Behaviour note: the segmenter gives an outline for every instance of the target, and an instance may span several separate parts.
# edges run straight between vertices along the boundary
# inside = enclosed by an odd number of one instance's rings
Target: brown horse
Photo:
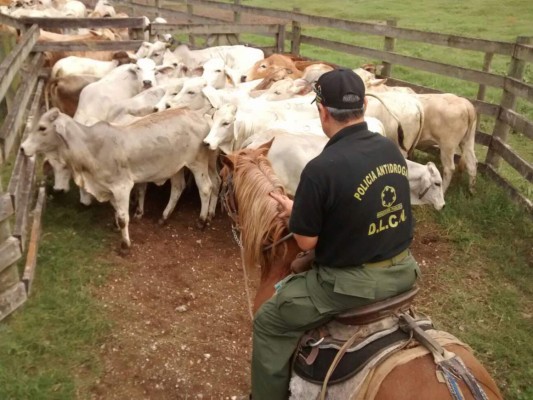
[[[243,261],[248,268],[259,265],[261,269],[260,281],[254,303],[254,312],[258,310],[262,303],[272,296],[274,291],[274,284],[290,273],[290,264],[300,250],[292,236],[284,240],[288,232],[286,222],[278,216],[278,203],[268,195],[272,192],[284,193],[284,189],[275,175],[266,156],[272,141],[255,149],[245,149],[226,156],[223,161],[224,165],[222,170],[224,203],[229,215],[240,230],[243,250]],[[447,400],[453,399],[447,386],[438,380],[434,360],[421,345],[412,348],[401,350],[381,364],[370,373],[358,391],[353,391],[355,377],[330,387],[328,393],[328,399],[408,400],[419,399]],[[475,377],[486,395],[486,399],[503,399],[497,386],[487,371],[474,356],[469,347],[455,339],[441,344],[448,350],[459,356]],[[320,386],[302,380],[293,374],[291,384],[292,400],[317,398]],[[466,384],[458,382],[465,399],[474,399]],[[404,359],[391,365],[395,358]]]

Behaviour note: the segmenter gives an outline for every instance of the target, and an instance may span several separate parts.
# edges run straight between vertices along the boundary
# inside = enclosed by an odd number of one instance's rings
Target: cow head
[[[215,150],[220,147],[226,154],[230,152],[231,143],[236,139],[235,123],[236,119],[237,107],[230,103],[226,103],[216,110],[213,116],[213,121],[209,133],[202,142],[212,150]]]
[[[428,162],[425,166],[419,164],[418,168],[422,168],[420,172],[411,174],[413,169],[412,165],[416,163],[408,163],[409,171],[409,181],[411,189],[411,201],[413,205],[431,204],[437,210],[441,210],[445,204],[441,175],[434,163]],[[419,179],[415,179],[418,174]]]
[[[59,109],[54,107],[41,116],[38,123],[28,136],[25,141],[21,144],[20,148],[23,154],[29,157],[34,155],[37,153],[43,153],[55,151],[62,145],[67,144],[64,135],[66,130],[64,122],[61,117]]]
[[[166,108],[188,108],[192,110],[198,110],[210,107],[210,103],[203,93],[203,89],[208,86],[206,80],[202,77],[194,77],[196,78],[191,78],[185,81],[182,88],[177,95],[169,99],[166,103]]]
[[[258,79],[264,79],[278,70],[285,69],[288,76],[292,79],[296,79],[302,77],[302,72],[298,70],[295,64],[289,57],[279,54],[274,54],[266,58],[256,62],[245,75],[241,76],[241,82],[246,82]]]
[[[137,60],[136,64],[132,64],[130,68],[131,72],[136,75],[139,81],[142,85],[143,89],[146,89],[154,86],[157,84],[155,75],[156,71],[156,65],[154,61],[146,58],[142,58]]]
[[[213,87],[216,89],[221,89],[226,87],[226,83],[228,78],[232,79],[228,73],[227,74],[225,63],[221,58],[213,58],[204,63],[202,67],[203,71],[201,76],[205,79],[208,85]]]

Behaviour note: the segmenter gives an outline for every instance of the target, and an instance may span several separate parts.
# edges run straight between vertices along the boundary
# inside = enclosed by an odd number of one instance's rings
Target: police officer
[[[406,162],[395,144],[388,139],[368,130],[363,117],[366,103],[364,82],[350,69],[337,69],[322,75],[315,85],[316,101],[323,131],[330,139],[321,154],[309,162],[304,169],[293,201],[283,195],[271,194],[282,206],[281,216],[289,217],[289,228],[302,250],[315,249],[316,258],[311,270],[290,276],[282,282],[276,294],[259,309],[254,320],[252,368],[252,400],[283,400],[289,397],[290,361],[302,333],[321,325],[343,311],[372,303],[404,292],[412,288],[419,273],[418,265],[408,251],[413,235],[413,225]]]

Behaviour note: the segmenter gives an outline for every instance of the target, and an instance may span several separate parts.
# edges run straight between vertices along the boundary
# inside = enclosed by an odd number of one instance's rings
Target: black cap
[[[314,90],[317,95],[314,101],[323,104],[324,106],[339,109],[360,109],[364,107],[365,87],[364,82],[356,73],[349,69],[335,69],[320,76],[314,86]]]

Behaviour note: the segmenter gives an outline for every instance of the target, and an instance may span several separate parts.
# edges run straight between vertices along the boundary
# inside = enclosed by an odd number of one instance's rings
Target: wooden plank
[[[501,109],[514,110],[517,102],[517,96],[526,97],[529,101],[533,101],[533,86],[525,84],[521,82],[525,71],[526,62],[518,59],[513,55],[509,64],[507,76],[505,79],[504,88],[500,104]],[[510,128],[499,116],[495,122],[492,135],[499,138],[504,142],[506,142]],[[486,163],[497,169],[499,164],[499,154],[490,146],[486,156]],[[528,44],[532,38],[526,37],[517,37],[516,44]]]
[[[533,122],[530,121],[525,117],[512,110],[502,109],[500,116],[500,118],[514,130],[519,132],[523,134],[530,139],[533,139]]]
[[[393,52],[394,50],[395,42],[395,38],[386,36],[384,38],[384,46],[383,50],[389,52]],[[384,77],[388,77],[392,75],[392,64],[387,62],[383,62],[382,74]],[[388,20],[386,21],[388,26],[397,26],[397,20]]]
[[[144,25],[144,20],[142,17],[122,18],[54,18],[20,17],[19,21],[27,25],[37,24],[41,28],[46,30],[51,29],[80,28],[113,28],[117,29],[126,28],[142,28]]]
[[[26,157],[19,151],[16,158],[15,165],[12,172],[8,186],[7,191],[12,197],[14,203],[18,189],[21,176],[21,172],[25,163]]]
[[[394,53],[390,53],[379,50],[323,39],[301,35],[301,42],[312,45],[326,48],[343,53],[347,53],[359,56],[366,56],[375,59],[380,59],[387,62],[399,64],[421,70],[438,74],[472,82],[480,83],[499,88],[504,87],[505,77],[486,72],[477,71],[472,69],[450,65],[438,62],[425,60],[414,57],[402,55]]]
[[[530,182],[533,182],[533,166],[513,151],[510,146],[503,142],[500,138],[496,137],[492,137],[491,148],[506,161],[518,172],[526,179]]]
[[[39,107],[42,102],[41,100],[42,98],[45,80],[42,78],[40,78],[37,85],[37,89],[35,91],[33,100],[27,117],[24,131],[22,137],[22,141],[26,138],[33,128],[34,123],[36,123],[39,116]]]
[[[159,10],[164,14],[166,18],[173,17],[181,19],[185,18],[192,21],[200,23],[218,22],[222,21],[219,19],[201,16],[190,16],[185,12],[172,9],[165,7],[161,7]],[[155,12],[154,6],[149,6],[145,4],[141,4],[134,2],[117,1],[116,4],[130,5],[140,12],[147,13],[151,13]]]
[[[20,277],[17,263],[14,263],[3,270],[0,274],[0,293],[1,293],[19,283],[20,281]]]
[[[488,145],[489,147],[492,140],[492,135],[489,134],[478,130],[477,129],[475,139],[475,143],[478,144],[488,147]]]
[[[25,285],[28,296],[30,293],[37,263],[37,256],[41,231],[42,214],[44,209],[46,197],[46,191],[44,186],[39,188],[39,191],[35,209],[33,213],[33,220],[25,266],[22,279]]]
[[[301,24],[297,21],[293,20],[291,24],[292,28],[290,33],[291,47],[291,54],[296,55],[300,55],[300,39],[302,28],[301,29]],[[295,12],[300,12],[300,8],[295,7],[293,10]]]
[[[9,16],[0,12],[0,24],[4,24],[15,28],[19,30],[24,31],[27,27],[16,18]]]
[[[13,232],[13,236],[19,238],[22,249],[24,251],[26,246],[28,225],[28,216],[32,200],[33,188],[35,177],[35,156],[26,158],[26,164],[23,170],[23,175],[20,189],[17,194],[15,204],[15,224]]]
[[[36,44],[34,50],[39,52],[48,51],[106,51],[137,50],[142,44],[144,40],[128,40],[126,41],[92,41],[80,42],[76,41],[44,42]]]
[[[483,163],[478,163],[478,167],[479,171],[485,174],[493,180],[497,184],[502,188],[517,202],[526,209],[530,215],[533,215],[533,202],[524,196],[505,179],[496,172],[493,167],[487,164]]]
[[[18,238],[11,236],[0,245],[0,272],[4,271],[5,269],[13,264],[20,259],[22,255],[21,250],[20,242]]]
[[[312,25],[345,30],[352,32],[397,38],[449,47],[486,52],[492,52],[497,54],[510,55],[514,53],[514,43],[493,41],[452,35],[421,31],[412,29],[394,27],[380,24],[375,24],[359,21],[353,21],[341,19],[309,15],[301,13],[247,6],[224,3],[210,0],[188,0],[188,4],[211,7],[236,12],[248,13],[282,19],[283,20],[293,20],[308,25]]]
[[[520,60],[526,61],[529,62],[533,62],[533,46],[524,44],[517,44],[515,48],[515,50],[514,57]]]
[[[35,54],[28,66],[29,71],[23,75],[22,85],[18,88],[16,97],[15,98],[16,109],[14,113],[9,113],[3,124],[0,128],[0,142],[4,159],[8,159],[11,153],[13,147],[19,136],[20,129],[22,125],[31,96],[34,91],[37,81],[39,69],[42,65],[44,59],[42,54]]]
[[[533,85],[525,83],[520,80],[510,77],[505,80],[504,90],[509,92],[516,96],[518,96],[533,102]]]
[[[27,300],[27,296],[24,284],[22,281],[0,294],[0,321],[2,320],[18,308]]]
[[[491,117],[496,117],[500,114],[500,109],[499,105],[494,104],[479,100],[473,99],[469,99],[474,105],[476,109],[477,113],[485,115]]]
[[[386,84],[390,86],[401,86],[408,87],[412,89],[417,93],[421,94],[440,93],[444,93],[440,90],[431,88],[405,81],[395,78],[391,77],[387,77],[387,81]],[[379,76],[379,78],[383,78],[385,77]]]
[[[285,37],[286,39],[285,25],[278,25],[278,31],[276,35],[276,44],[277,52],[280,53],[284,53],[285,51]]]
[[[5,193],[0,196],[0,222],[4,221],[8,218],[14,213],[13,202],[10,194],[9,193]]]
[[[19,42],[9,55],[6,57],[0,65],[0,101],[2,101],[13,79],[32,50],[33,47],[37,41],[39,34],[38,26],[34,25],[20,38]]]
[[[172,34],[227,34],[246,33],[271,34],[276,34],[278,30],[278,24],[272,24],[268,25],[260,24],[242,24],[238,25],[228,24],[166,24],[155,23],[150,25],[151,34],[174,33]]]

